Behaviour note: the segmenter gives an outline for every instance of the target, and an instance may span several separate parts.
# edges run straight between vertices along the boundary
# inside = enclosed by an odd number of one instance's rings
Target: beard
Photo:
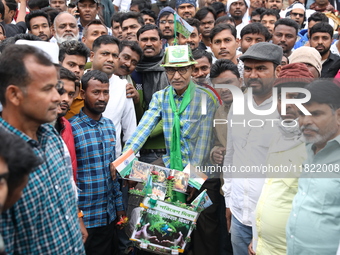
[[[55,34],[55,38],[56,38],[58,44],[60,44],[67,41],[71,41],[73,40],[78,41],[79,35],[79,33],[75,34],[72,35],[74,36],[69,35],[64,37],[62,36],[57,35],[59,34]]]

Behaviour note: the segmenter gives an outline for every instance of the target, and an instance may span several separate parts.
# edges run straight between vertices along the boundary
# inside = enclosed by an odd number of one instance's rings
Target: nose
[[[254,68],[253,70],[252,68],[249,78],[258,78],[258,75],[256,69]]]
[[[177,80],[181,78],[181,77],[178,71],[176,71],[173,77],[173,79]]]
[[[105,101],[105,96],[103,92],[101,93],[99,93],[98,100],[101,101]]]
[[[200,77],[204,76],[204,72],[200,69],[198,69],[198,71],[197,76]]]
[[[225,43],[223,39],[221,43],[221,48],[225,49],[227,45],[226,42]]]
[[[56,88],[55,90],[54,88],[53,92],[52,99],[51,99],[53,103],[60,104],[61,102],[61,97]]]
[[[152,45],[151,40],[147,40],[146,45],[148,45],[148,46]]]

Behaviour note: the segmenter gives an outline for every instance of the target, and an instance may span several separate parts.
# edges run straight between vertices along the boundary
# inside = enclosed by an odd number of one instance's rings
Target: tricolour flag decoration
[[[175,14],[175,31],[183,35],[184,37],[189,38],[194,29],[192,26],[191,26],[183,19],[176,13]],[[176,37],[176,34],[175,35]]]
[[[127,175],[129,175],[132,168],[133,162],[137,159],[132,149],[130,149],[127,151],[119,157],[113,162],[113,164],[121,176],[124,177]]]

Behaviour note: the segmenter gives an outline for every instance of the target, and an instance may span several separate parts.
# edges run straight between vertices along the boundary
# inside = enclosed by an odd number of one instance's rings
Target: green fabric
[[[183,169],[182,157],[181,152],[180,135],[180,116],[182,113],[184,111],[191,101],[192,97],[191,96],[191,92],[194,87],[194,85],[192,81],[191,80],[187,89],[184,93],[184,95],[181,103],[179,109],[177,107],[175,103],[173,89],[170,89],[169,93],[169,97],[170,105],[171,109],[174,114],[171,142],[170,151],[170,168],[173,169],[182,171]]]

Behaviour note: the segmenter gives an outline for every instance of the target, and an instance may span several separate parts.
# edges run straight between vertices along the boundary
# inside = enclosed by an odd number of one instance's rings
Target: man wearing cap
[[[228,115],[228,127],[226,155],[224,159],[224,166],[228,168],[233,167],[237,171],[232,173],[224,172],[224,182],[223,189],[225,197],[226,207],[227,225],[230,230],[233,249],[234,254],[239,255],[247,254],[248,246],[252,238],[252,216],[264,182],[263,175],[252,172],[242,172],[243,169],[258,167],[265,164],[270,140],[279,131],[265,119],[272,119],[277,120],[279,116],[277,111],[264,116],[255,114],[250,111],[245,103],[244,114],[240,115],[234,114],[234,110],[242,106],[243,102],[236,101],[234,96],[232,109]],[[275,79],[280,72],[283,52],[281,47],[267,42],[260,42],[250,47],[240,58],[244,63],[244,80],[245,84],[249,89],[243,98],[247,99],[250,98],[253,108],[260,111],[271,109],[273,103],[272,90]],[[248,124],[255,120],[262,123],[260,128],[256,125]]]
[[[175,38],[174,31],[174,16],[175,10],[170,7],[165,7],[160,11],[156,24],[158,26],[162,33],[162,39],[163,49],[164,49],[170,45],[173,45],[173,42]]]
[[[300,172],[279,172],[277,173],[268,173],[256,208],[256,222],[253,222],[256,226],[258,238],[256,253],[261,254],[270,254],[274,253],[284,255],[286,254],[286,224],[291,210],[293,198],[297,192],[298,180]],[[281,108],[282,88],[302,88],[314,79],[313,75],[303,63],[294,63],[283,66],[278,78],[275,82],[274,86],[278,88],[278,95],[277,108],[280,114],[280,122],[284,120],[284,126],[280,123],[278,126],[280,132],[273,139],[270,144],[267,160],[267,166],[298,166],[302,165],[307,156],[305,146],[297,120],[299,116],[298,109],[295,105],[286,104],[286,114],[284,115]],[[284,97],[288,99],[293,99],[298,96],[299,92],[287,92]],[[255,254],[250,246],[251,254]]]
[[[237,38],[240,38],[240,33],[242,29],[245,25],[249,24],[249,16],[247,10],[249,5],[249,1],[243,0],[231,0],[227,2],[227,11],[229,12],[230,16],[234,18],[237,32]]]
[[[196,12],[196,0],[177,0],[176,3],[176,10],[179,16],[184,19],[191,18],[192,18],[195,16]]]
[[[313,75],[315,79],[319,78],[321,75],[322,65],[321,60],[321,56],[318,51],[314,48],[306,46],[303,46],[293,51],[293,52],[289,58],[289,63],[304,63],[309,70]]]
[[[79,14],[79,18],[77,21],[77,23],[79,31],[79,39],[80,41],[83,36],[83,30],[88,23],[96,18],[97,13],[98,9],[98,4],[97,0],[77,0],[77,4],[76,4]]]
[[[294,20],[299,26],[299,29],[301,29],[303,28],[303,24],[305,19],[305,8],[303,4],[299,3],[295,3],[292,7],[292,8],[289,14],[290,19]]]

